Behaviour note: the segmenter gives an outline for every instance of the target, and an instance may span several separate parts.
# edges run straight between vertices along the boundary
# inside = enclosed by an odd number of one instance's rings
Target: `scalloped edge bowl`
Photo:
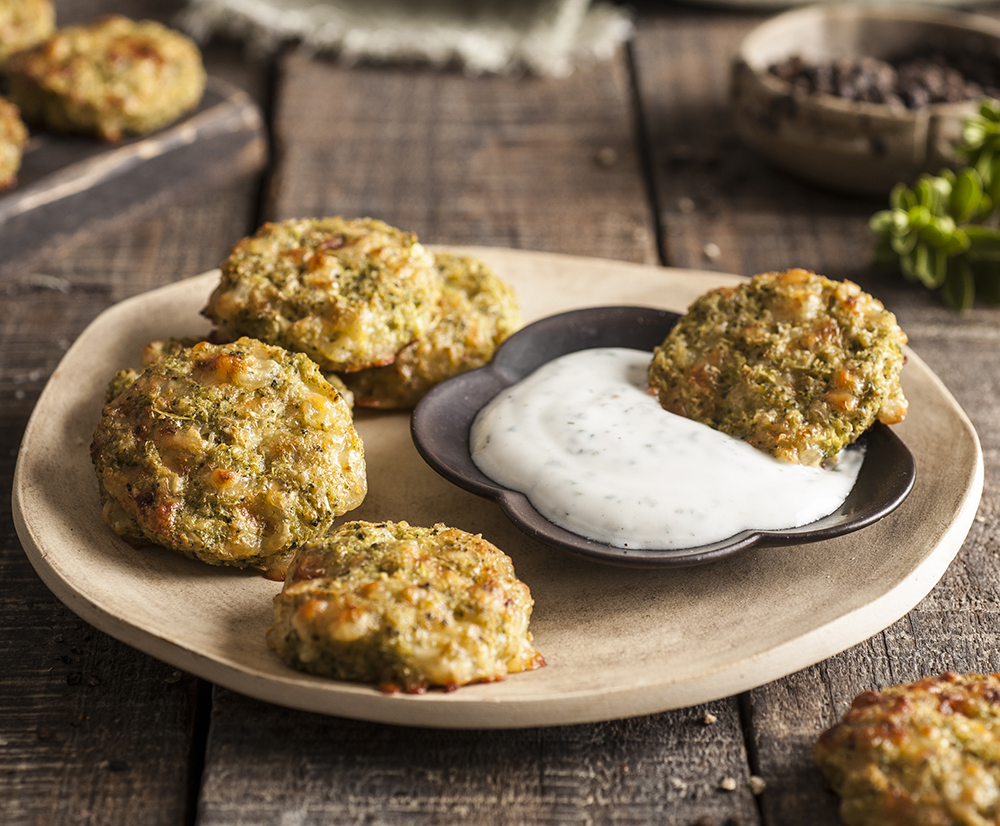
[[[916,472],[914,457],[904,443],[887,427],[878,423],[862,436],[867,455],[853,490],[841,507],[826,517],[798,528],[776,531],[746,531],[720,542],[688,548],[629,550],[590,540],[553,524],[537,511],[524,494],[503,487],[484,475],[472,461],[469,446],[470,427],[481,408],[493,397],[549,361],[575,351],[599,347],[625,347],[651,351],[662,342],[679,317],[676,313],[644,307],[600,307],[573,311],[544,318],[520,330],[503,343],[490,365],[456,376],[433,389],[417,406],[411,419],[411,434],[418,453],[436,472],[460,488],[496,502],[515,526],[527,535],[557,548],[607,563],[637,567],[679,567],[712,562],[758,544],[789,545],[816,542],[850,533],[872,524],[895,510],[912,490]]]

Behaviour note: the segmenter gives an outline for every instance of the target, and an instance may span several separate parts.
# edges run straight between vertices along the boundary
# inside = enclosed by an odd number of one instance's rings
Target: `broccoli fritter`
[[[848,826],[975,826],[1000,823],[1000,675],[958,674],[949,672],[876,692],[868,690],[857,696],[843,719],[822,734],[815,749],[815,761],[841,799],[840,816]]]
[[[51,0],[0,0],[0,71],[4,70],[11,56],[15,53],[33,46],[49,37],[54,32],[56,15],[54,6]]]
[[[28,139],[28,131],[20,116],[17,106],[0,96],[0,191],[13,186],[16,182],[17,174],[21,166],[23,149]]]
[[[268,644],[291,666],[320,676],[378,684],[383,690],[419,693],[433,686],[452,688],[473,682],[502,680],[509,673],[537,668],[545,663],[533,646],[528,627],[533,602],[528,587],[517,579],[510,558],[482,537],[439,524],[431,528],[412,527],[405,522],[354,522],[346,523],[327,538],[302,546],[291,563],[283,590],[274,600],[274,621],[267,633]]]
[[[200,103],[205,87],[205,72],[198,47],[189,37],[153,21],[135,21],[113,14],[87,25],[66,27],[32,48],[18,53],[9,60],[10,94],[26,121],[59,132],[91,134],[112,142],[121,140],[127,134],[148,134],[174,121]]]
[[[442,286],[431,256],[418,242],[416,236],[370,218],[349,219],[335,218],[296,219],[266,224],[254,235],[239,242],[221,266],[221,280],[204,311],[225,336],[247,335],[310,355],[323,370],[343,372],[391,363],[399,350],[437,323]]]
[[[760,274],[738,287],[715,289],[695,301],[655,352],[649,371],[649,386],[666,410],[708,425],[743,440],[780,459],[815,466],[836,455],[877,421],[893,425],[904,418],[908,406],[899,383],[906,338],[892,313],[850,281],[837,282],[801,269]]]
[[[120,390],[105,407],[90,448],[101,491],[104,519],[115,532],[136,542],[151,542],[212,564],[259,568],[282,572],[292,551],[304,542],[327,533],[336,517],[360,505],[367,491],[363,446],[347,405],[308,357],[247,338],[223,346],[203,342],[154,359],[139,375],[122,377]]]
[[[488,363],[499,345],[521,326],[520,315],[514,290],[496,275],[487,265],[475,258],[447,253],[436,253],[433,260],[443,280],[439,322],[425,334],[403,348],[390,365],[344,374],[344,381],[355,394],[359,406],[393,409],[413,408],[431,387],[450,377]]]

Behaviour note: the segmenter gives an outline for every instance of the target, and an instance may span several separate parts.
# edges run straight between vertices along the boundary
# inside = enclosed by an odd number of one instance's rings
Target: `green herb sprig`
[[[875,251],[876,262],[896,265],[908,280],[921,282],[929,289],[940,289],[945,303],[957,311],[970,309],[977,293],[993,304],[1000,304],[1000,156],[1000,102],[988,98],[981,103],[978,116],[965,120],[962,141],[954,151],[967,165],[958,171],[944,170],[938,176],[923,174],[912,188],[897,183],[890,195],[890,208],[872,215],[870,226],[877,239]]]

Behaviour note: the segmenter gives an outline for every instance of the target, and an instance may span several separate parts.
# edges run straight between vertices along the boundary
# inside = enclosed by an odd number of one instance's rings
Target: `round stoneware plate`
[[[12,514],[25,551],[47,586],[80,617],[117,638],[193,674],[260,699],[312,711],[391,723],[441,727],[498,728],[579,723],[651,713],[725,697],[794,672],[862,641],[900,618],[934,586],[962,544],[978,506],[983,480],[982,453],[973,426],[940,381],[912,351],[902,377],[911,412],[894,430],[917,460],[916,484],[905,502],[884,520],[847,536],[792,547],[756,547],[703,566],[656,571],[611,567],[553,549],[522,534],[494,504],[450,484],[425,463],[412,446],[407,413],[359,412],[356,424],[366,446],[370,495],[349,518],[447,524],[481,534],[512,556],[518,574],[530,587],[536,603],[530,627],[548,666],[495,683],[421,695],[385,695],[370,686],[329,681],[290,670],[267,648],[264,637],[279,584],[249,572],[210,567],[157,548],[134,549],[105,527],[88,449],[107,382],[119,367],[137,364],[140,348],[151,339],[208,332],[199,312],[217,281],[217,273],[207,273],[123,302],[100,315],[70,348],[43,391],[25,433],[15,473]],[[517,288],[526,322],[586,306],[635,305],[681,311],[708,288],[739,282],[738,277],[528,252],[472,248]]]

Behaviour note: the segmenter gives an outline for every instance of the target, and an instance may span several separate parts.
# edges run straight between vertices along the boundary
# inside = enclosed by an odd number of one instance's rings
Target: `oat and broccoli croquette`
[[[247,335],[309,355],[323,370],[345,372],[391,363],[400,349],[428,331],[437,322],[442,285],[430,254],[419,244],[415,235],[370,218],[294,219],[265,225],[254,235],[239,242],[221,266],[221,280],[203,313],[218,325],[223,336]]]
[[[713,290],[694,302],[655,353],[649,372],[649,383],[664,408],[744,440],[782,460],[817,466],[856,439],[877,420],[890,425],[902,421],[908,408],[899,383],[906,337],[884,305],[849,281],[837,282],[801,269],[760,274],[741,286]]]
[[[951,672],[876,692],[867,690],[857,697],[843,719],[822,734],[815,749],[815,760],[835,792],[841,797],[840,816],[848,826],[944,826],[948,824],[994,824],[1000,822],[1000,675],[959,675]]]
[[[509,673],[537,668],[545,663],[533,646],[528,627],[533,602],[528,587],[517,579],[510,558],[482,537],[439,524],[431,528],[412,527],[405,522],[374,523],[357,521],[344,524],[327,538],[302,546],[291,564],[283,590],[274,600],[274,620],[267,634],[268,643],[290,666],[318,675],[345,680],[375,683],[384,689],[417,692],[436,686],[451,688],[474,682],[503,680]]]
[[[21,166],[23,149],[28,139],[28,131],[20,116],[17,106],[0,96],[0,191],[13,186],[16,182],[17,174]]]
[[[432,387],[450,377],[486,364],[491,360],[497,347],[522,325],[515,292],[484,263],[473,257],[439,252],[433,258],[443,281],[439,322],[425,334],[403,348],[390,365],[344,374],[344,381],[355,394],[359,406],[393,409],[413,408]]]
[[[14,53],[31,47],[51,36],[55,28],[56,13],[52,0],[0,0],[0,71],[4,70],[10,58]]]
[[[99,481],[105,522],[117,533],[136,542],[150,542],[212,564],[283,571],[292,551],[304,542],[327,533],[336,517],[360,505],[367,491],[363,446],[346,403],[307,356],[247,338],[217,346],[204,342],[153,359],[141,374],[122,378],[118,394],[106,405],[93,437],[91,454]]]
[[[9,60],[10,96],[20,108],[25,121],[59,132],[92,134],[108,141],[119,141],[127,134],[147,134],[167,125],[198,105],[204,92],[205,74],[199,49],[189,37],[153,21],[135,21],[113,14],[90,24],[63,28],[42,43],[16,54]]]

